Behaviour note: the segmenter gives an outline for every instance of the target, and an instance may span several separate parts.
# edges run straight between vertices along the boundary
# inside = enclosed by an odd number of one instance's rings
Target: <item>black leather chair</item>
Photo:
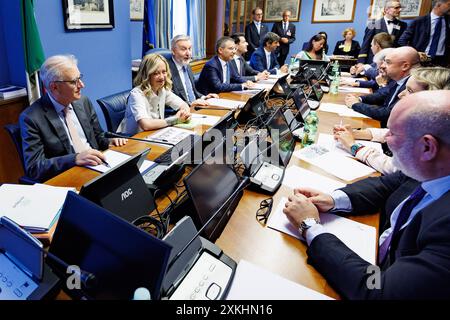
[[[101,108],[103,112],[107,126],[107,130],[111,132],[116,132],[117,128],[124,117],[127,104],[127,100],[130,92],[130,89],[122,92],[118,93],[102,98],[98,99],[97,102]]]
[[[5,129],[8,133],[10,135],[11,139],[15,146],[19,156],[24,172],[26,172],[23,154],[22,146],[22,142],[19,124],[15,123],[16,124],[8,124],[4,126]],[[37,181],[34,180],[30,178],[25,175],[19,178],[19,183],[31,185],[36,183]]]

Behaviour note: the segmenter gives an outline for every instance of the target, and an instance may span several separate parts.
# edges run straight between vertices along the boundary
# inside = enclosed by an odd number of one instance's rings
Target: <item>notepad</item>
[[[340,143],[335,141],[333,135],[326,134],[320,133],[318,139],[317,144],[335,152],[345,156],[352,157],[349,150],[345,150],[342,148]],[[379,153],[383,153],[383,151],[381,143],[371,141],[363,140],[355,140],[356,143],[359,143],[365,146],[373,148],[379,152]]]
[[[284,178],[282,184],[292,189],[305,187],[315,189],[326,193],[330,193],[337,189],[344,187],[345,185],[344,183],[334,180],[311,171],[301,168],[297,166],[293,165],[293,166],[288,167],[285,173]]]
[[[332,298],[294,282],[286,279],[278,275],[253,264],[245,260],[241,259],[236,269],[232,283],[226,298],[228,300],[333,300]]]
[[[212,98],[207,100],[210,105],[210,106],[214,106],[218,107],[227,108],[231,110],[240,108],[246,103],[242,101],[231,100],[227,99],[222,99]]]
[[[344,243],[348,247],[363,259],[372,264],[376,264],[376,229],[372,227],[349,219],[328,213],[320,213],[320,220],[326,231],[332,233]],[[283,197],[277,206],[275,211],[270,215],[267,226],[275,230],[280,231],[296,238],[300,239],[299,231],[290,223],[287,217],[283,212],[287,198]]]

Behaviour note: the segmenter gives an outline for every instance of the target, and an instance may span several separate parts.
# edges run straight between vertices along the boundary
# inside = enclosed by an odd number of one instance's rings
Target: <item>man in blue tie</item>
[[[296,38],[295,36],[296,28],[294,24],[290,22],[291,14],[291,10],[285,10],[282,14],[282,21],[276,22],[273,26],[271,31],[275,33],[280,36],[280,46],[277,53],[278,55],[278,62],[280,66],[285,64],[286,58],[288,56],[290,48],[290,44],[294,42]]]
[[[257,6],[256,8],[252,10],[252,22],[246,25],[245,30],[245,37],[249,45],[246,59],[249,60],[252,54],[260,45],[262,40],[268,31],[268,28],[262,23],[263,15],[263,10]]]
[[[390,131],[386,141],[393,153],[394,161],[401,171],[390,175],[362,180],[335,191],[331,195],[307,188],[296,189],[284,208],[284,212],[290,221],[304,238],[308,246],[308,262],[317,269],[343,298],[354,299],[450,299],[450,137],[448,133],[450,126],[450,91],[423,91],[405,97],[394,107],[388,124]],[[380,225],[379,253],[377,266],[372,265],[343,244],[336,236],[328,232],[325,226],[320,224],[319,212],[339,212],[343,214],[359,215],[380,212],[385,225]]]
[[[449,26],[450,22],[450,18],[448,15],[450,11],[450,0],[433,0],[432,4],[433,8],[430,14],[415,19],[408,27],[399,40],[399,45],[409,45],[414,47],[420,52],[424,52],[430,57],[433,64],[446,67],[449,65],[450,30]]]
[[[198,91],[195,86],[194,76],[190,64],[192,57],[192,45],[190,37],[185,35],[177,35],[172,39],[171,44],[172,57],[168,61],[172,77],[172,91],[187,103],[193,107],[198,106],[205,106],[209,105],[207,99],[212,98],[218,98],[217,94],[212,93],[205,96]]]

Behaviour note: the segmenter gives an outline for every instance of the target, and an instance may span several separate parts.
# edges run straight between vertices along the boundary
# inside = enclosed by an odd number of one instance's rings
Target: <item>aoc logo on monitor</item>
[[[126,198],[129,198],[133,193],[132,189],[130,188],[128,189],[121,194],[121,200],[124,201],[128,199]]]

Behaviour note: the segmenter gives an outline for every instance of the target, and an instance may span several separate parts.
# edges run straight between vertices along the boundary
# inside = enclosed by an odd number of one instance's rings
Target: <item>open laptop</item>
[[[116,167],[104,173],[88,182],[82,186],[79,195],[101,206],[111,212],[119,216],[127,221],[132,222],[141,217],[147,215],[155,209],[155,204],[153,196],[149,191],[139,171],[139,167],[150,151],[150,147],[131,157]]]
[[[238,114],[236,119],[239,124],[245,124],[254,119],[264,116],[267,110],[265,101],[266,91],[262,90],[247,100],[246,104],[241,108]]]

